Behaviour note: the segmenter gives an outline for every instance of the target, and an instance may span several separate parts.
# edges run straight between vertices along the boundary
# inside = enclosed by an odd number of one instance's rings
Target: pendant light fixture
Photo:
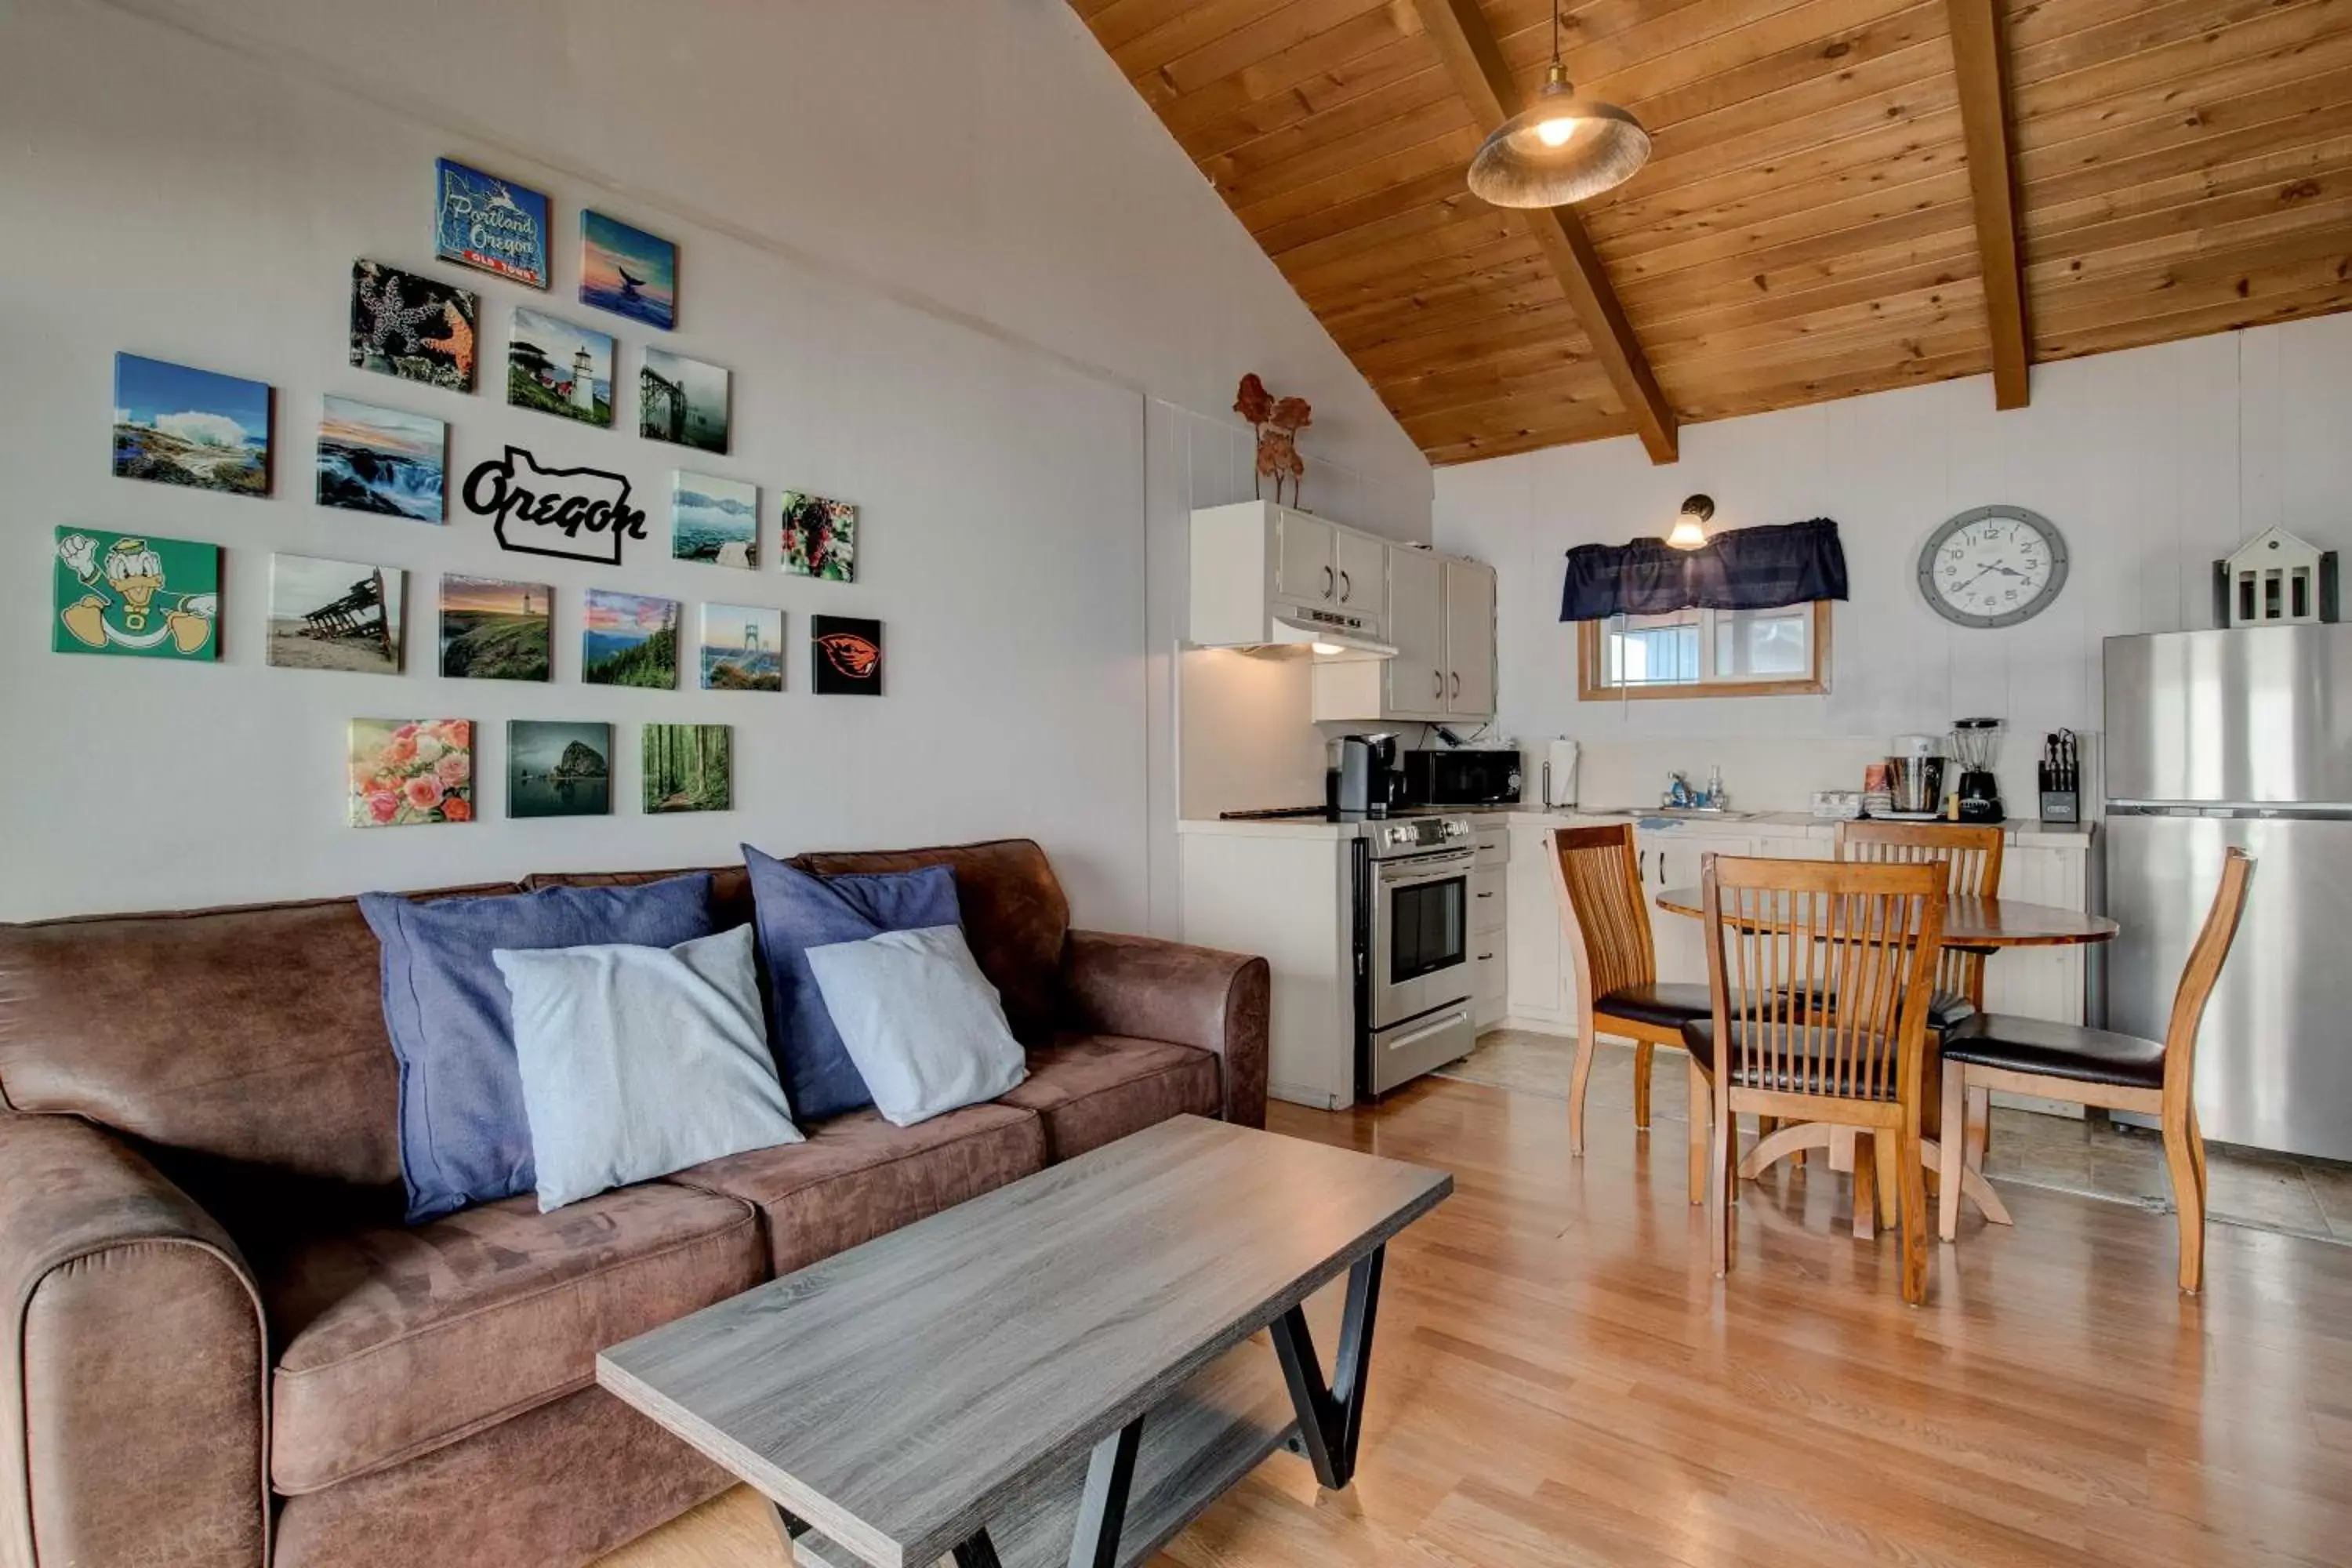
[[[1711,498],[1703,493],[1686,498],[1665,541],[1669,546],[1685,551],[1696,550],[1706,544],[1708,537],[1704,525],[1712,519],[1716,509]]]
[[[1579,96],[1568,80],[1560,57],[1559,0],[1553,0],[1552,59],[1546,82],[1534,102],[1489,135],[1471,162],[1467,183],[1473,194],[1496,205],[1518,208],[1552,207],[1584,200],[1626,181],[1646,163],[1653,143],[1633,114],[1616,105]]]

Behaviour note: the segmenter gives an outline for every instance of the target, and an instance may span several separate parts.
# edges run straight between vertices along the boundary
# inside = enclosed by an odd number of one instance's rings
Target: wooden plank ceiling
[[[1995,333],[2020,314],[2029,357],[2039,363],[2352,307],[2352,0],[1564,0],[1565,65],[1580,89],[1633,109],[1655,140],[1651,163],[1629,183],[1575,209],[1674,419],[1703,421],[1994,369]],[[1424,24],[1425,0],[1071,0],[1099,41],[1433,462],[1453,462],[1637,431],[1608,363],[1562,287],[1560,247],[1531,223],[1470,196],[1463,174],[1487,122]],[[1462,0],[1457,19],[1486,24],[1522,96],[1536,90],[1549,58],[1549,0]],[[2014,158],[2011,250],[2023,266],[2022,301],[1988,300],[1980,256],[2000,253],[1998,183],[1972,191],[1969,148],[2000,147]],[[1987,139],[1965,121],[1996,98],[1987,64],[2005,74],[2007,118]]]

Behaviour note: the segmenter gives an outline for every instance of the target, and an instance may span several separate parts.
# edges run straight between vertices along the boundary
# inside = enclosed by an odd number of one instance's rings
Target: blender
[[[2000,721],[1994,718],[1965,718],[1955,721],[1951,739],[1951,752],[1959,767],[1956,787],[1958,821],[1977,824],[1999,824],[2005,816],[1994,770],[1998,754]]]

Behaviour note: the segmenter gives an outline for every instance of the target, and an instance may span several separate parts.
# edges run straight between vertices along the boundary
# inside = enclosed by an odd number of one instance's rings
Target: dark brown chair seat
[[[1999,1014],[1979,1014],[1945,1035],[1942,1049],[1943,1060],[2080,1082],[2160,1089],[2163,1084],[2165,1047],[2161,1042],[2108,1031]]]
[[[1791,1052],[1769,1069],[1750,1065],[1735,1066],[1728,1081],[1737,1088],[1888,1101],[1896,1100],[1896,1086],[1891,1072],[1875,1093],[1867,1092],[1868,1085],[1849,1086],[1831,1079],[1829,1058],[1817,1055],[1798,1055]],[[1712,1018],[1687,1021],[1681,1026],[1685,1050],[1711,1074],[1715,1065],[1715,1026]],[[1728,1025],[1735,1042],[1744,1040],[1751,1026],[1737,1020]],[[1889,1047],[1872,1044],[1868,1051],[1891,1054]],[[1755,1056],[1770,1057],[1769,1048],[1759,1045]],[[1733,1060],[1741,1062],[1749,1053],[1734,1050]]]
[[[1940,1034],[1948,1031],[1975,1015],[1977,1009],[1966,994],[1958,991],[1940,988],[1931,993],[1927,1006],[1927,1020],[1928,1028]]]
[[[1692,1019],[1711,1017],[1712,1005],[1708,987],[1703,984],[1656,982],[1621,986],[1596,998],[1595,1012],[1674,1030]]]

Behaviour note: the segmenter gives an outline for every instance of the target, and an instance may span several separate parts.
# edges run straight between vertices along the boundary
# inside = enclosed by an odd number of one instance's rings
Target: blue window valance
[[[1619,616],[1667,614],[1694,607],[1736,610],[1760,610],[1849,596],[1847,571],[1835,521],[1825,519],[1723,531],[1695,551],[1679,550],[1656,538],[1637,539],[1619,546],[1583,544],[1568,551],[1560,619],[1569,623]]]

